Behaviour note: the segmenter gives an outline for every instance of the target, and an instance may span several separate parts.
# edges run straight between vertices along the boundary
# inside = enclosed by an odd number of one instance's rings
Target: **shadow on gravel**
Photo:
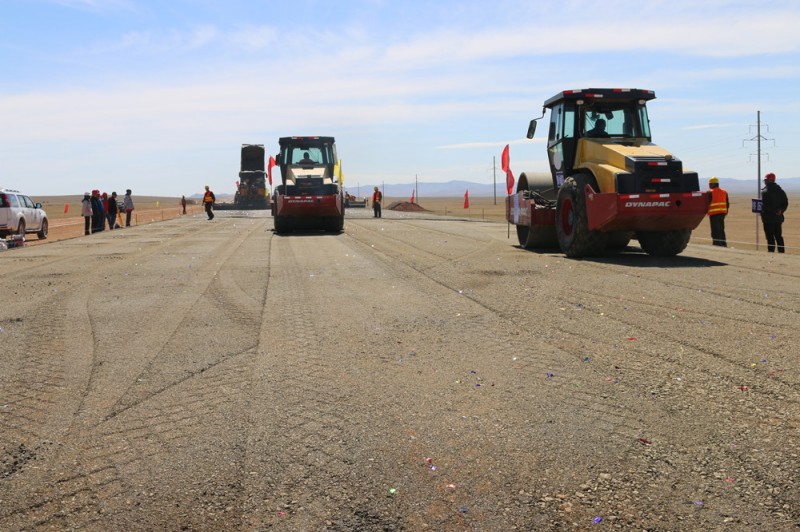
[[[284,232],[278,232],[273,229],[271,230],[275,236],[284,237],[303,237],[312,236],[327,235],[334,236],[343,235],[346,231],[342,231],[310,230],[302,230],[294,229],[290,231]]]
[[[650,256],[643,252],[632,251],[628,251],[617,254],[601,257],[585,258],[580,260],[609,264],[628,266],[643,268],[701,268],[725,266],[728,264],[722,262],[689,256],[659,257]]]
[[[727,266],[727,263],[700,258],[680,255],[672,257],[656,257],[648,255],[638,248],[634,247],[629,247],[625,250],[598,257],[586,257],[574,260],[643,268],[701,268]],[[520,246],[514,246],[519,249],[539,255],[564,256],[559,249],[526,249]]]

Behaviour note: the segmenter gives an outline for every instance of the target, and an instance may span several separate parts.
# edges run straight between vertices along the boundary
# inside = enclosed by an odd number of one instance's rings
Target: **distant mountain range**
[[[470,197],[493,197],[495,193],[499,197],[505,196],[505,179],[499,180],[496,185],[459,180],[439,183],[418,182],[415,195],[417,199],[451,197],[462,197],[468,189]],[[720,186],[733,195],[756,195],[756,185],[755,180],[724,179],[720,180]],[[410,198],[415,186],[412,182],[408,184],[384,184],[382,190],[387,198]],[[800,193],[800,177],[779,179],[778,182],[787,193]],[[352,194],[363,197],[371,195],[373,185],[356,187],[345,182],[345,189]],[[216,193],[218,200],[226,201],[232,198],[234,194]],[[701,180],[701,189],[706,191],[707,181]],[[191,198],[202,198],[202,193],[191,195]]]

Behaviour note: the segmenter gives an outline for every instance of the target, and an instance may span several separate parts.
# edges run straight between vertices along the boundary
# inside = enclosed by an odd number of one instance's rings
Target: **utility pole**
[[[756,181],[757,189],[757,199],[761,201],[761,161],[762,153],[761,146],[762,140],[770,140],[774,142],[774,139],[769,139],[761,135],[761,128],[760,111],[757,112],[756,136],[750,139],[745,139],[742,143],[755,141],[757,144],[757,153],[755,154],[757,159],[757,177]],[[755,213],[755,227],[756,249],[757,251],[759,248],[759,213]],[[764,124],[768,131],[769,126]],[[768,160],[770,154],[766,154]]]
[[[497,205],[496,183],[496,156],[493,156],[493,185],[494,201],[494,205]]]

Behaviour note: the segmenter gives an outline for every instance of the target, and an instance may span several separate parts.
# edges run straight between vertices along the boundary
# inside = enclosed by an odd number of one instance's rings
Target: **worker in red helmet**
[[[709,179],[709,183],[708,202],[709,202],[708,213],[710,223],[712,240],[713,245],[718,246],[727,247],[725,231],[725,218],[729,210],[729,200],[727,192],[719,186],[719,179],[715,176]]]
[[[776,182],[776,177],[774,173],[769,173],[764,177],[765,187],[761,190],[762,204],[762,208],[761,212],[762,222],[768,245],[768,252],[774,252],[777,244],[777,251],[784,254],[784,240],[782,236],[782,224],[784,221],[784,213],[788,207],[788,199],[786,194],[783,190]]]
[[[382,192],[380,191],[378,186],[374,186],[374,191],[372,195],[372,204],[375,218],[382,218],[381,206],[383,197],[382,196]]]

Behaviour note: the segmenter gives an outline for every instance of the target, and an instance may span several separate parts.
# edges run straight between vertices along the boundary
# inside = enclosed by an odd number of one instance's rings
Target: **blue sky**
[[[757,180],[756,143],[757,110],[765,125],[761,174],[774,170],[779,178],[800,176],[796,155],[800,142],[800,2],[793,0],[750,1],[680,0],[636,2],[612,0],[383,1],[113,0],[0,0],[0,185],[24,190],[34,195],[76,194],[94,188],[157,195],[195,194],[207,183],[217,192],[234,192],[241,143],[264,143],[269,154],[277,151],[277,137],[293,135],[335,135],[348,187],[450,180],[492,183],[492,159],[509,143],[513,171],[547,171],[541,128],[534,142],[524,139],[528,121],[540,115],[543,100],[562,90],[593,87],[634,87],[654,90],[658,98],[649,107],[654,142],[670,150],[705,179],[712,177]]]

